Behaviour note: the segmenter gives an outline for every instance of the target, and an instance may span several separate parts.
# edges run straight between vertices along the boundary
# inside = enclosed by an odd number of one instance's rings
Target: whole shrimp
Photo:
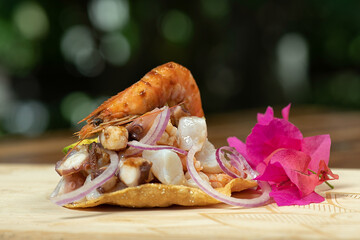
[[[153,69],[145,75],[142,79],[123,91],[110,98],[101,105],[89,115],[79,122],[87,121],[87,123],[78,133],[79,138],[83,139],[101,131],[108,126],[125,124],[142,115],[156,108],[161,107],[167,104],[170,107],[180,104],[193,116],[203,117],[204,115],[201,103],[200,93],[197,85],[190,71],[186,68],[174,62],[169,62]]]

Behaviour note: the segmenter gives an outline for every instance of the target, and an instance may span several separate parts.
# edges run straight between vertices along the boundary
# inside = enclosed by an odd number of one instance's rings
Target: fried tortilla
[[[117,205],[119,206],[136,208],[155,207],[167,207],[172,205],[189,206],[202,206],[216,204],[221,202],[204,193],[201,189],[179,185],[166,185],[158,183],[149,183],[135,187],[131,187],[118,191],[104,194],[98,198],[93,200],[89,200],[81,202],[77,202],[65,205],[68,208],[83,208],[94,207],[103,204]],[[228,183],[225,187],[216,190],[230,197],[233,192],[239,192],[251,188],[256,187],[257,185],[256,181],[237,178]]]

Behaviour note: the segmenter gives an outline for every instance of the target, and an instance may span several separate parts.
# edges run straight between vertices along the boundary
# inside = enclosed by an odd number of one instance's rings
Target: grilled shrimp
[[[190,71],[186,68],[174,62],[170,62],[155,68],[149,72],[139,81],[128,88],[107,100],[89,115],[81,121],[86,121],[87,123],[78,134],[81,140],[101,131],[105,127],[111,125],[122,125],[130,122],[137,117],[158,107],[162,107],[166,104],[171,107],[180,104],[193,116],[203,117],[204,113],[202,108],[200,95],[198,87]]]

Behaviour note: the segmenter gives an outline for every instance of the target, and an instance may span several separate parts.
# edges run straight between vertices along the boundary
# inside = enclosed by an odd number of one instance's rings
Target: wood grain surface
[[[72,210],[54,205],[48,198],[56,184],[59,179],[52,164],[8,164],[2,163],[0,167],[0,234],[0,239],[167,239],[332,239],[357,239],[360,235],[360,169],[334,169],[334,172],[340,175],[340,180],[332,182],[336,188],[330,191],[324,183],[316,191],[327,198],[323,203],[303,206],[279,207],[273,204],[257,208],[246,209],[220,204],[207,207],[183,207],[175,206],[166,208],[142,209],[123,208],[112,206],[104,206],[80,210]]]

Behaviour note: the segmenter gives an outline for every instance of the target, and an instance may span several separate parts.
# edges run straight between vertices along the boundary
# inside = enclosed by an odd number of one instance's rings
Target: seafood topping
[[[204,118],[194,117],[184,117],[180,119],[177,134],[178,134],[179,144],[181,149],[188,150],[194,145],[198,146],[201,149],[207,138],[207,128],[206,123]]]
[[[167,126],[170,119],[170,111],[168,107],[164,107],[161,109],[156,109],[157,112],[159,112],[156,116],[156,117],[152,125],[149,130],[143,138],[141,138],[139,142],[151,145],[153,145],[160,139],[164,132]],[[134,148],[131,147],[126,150],[125,155],[128,156],[132,156],[141,152],[141,150]]]
[[[173,147],[174,146],[160,145],[150,145],[146,144],[136,141],[131,141],[127,144],[131,147],[143,150],[161,150],[168,149],[183,155],[186,155],[187,153],[186,151],[179,148]]]
[[[202,190],[209,195],[218,200],[231,205],[246,207],[254,207],[262,205],[267,202],[270,198],[269,194],[271,190],[270,186],[267,182],[263,182],[259,181],[258,183],[259,187],[263,190],[261,195],[255,198],[251,199],[240,199],[232,197],[227,196],[217,191],[206,181],[202,178],[196,170],[194,164],[194,159],[195,155],[201,148],[201,146],[194,144],[189,151],[187,157],[187,168],[189,173],[191,177],[198,186]],[[195,143],[194,139],[191,140]]]
[[[81,140],[67,148],[72,148],[65,158],[56,164],[56,170],[62,177],[51,198],[54,203],[61,205],[75,206],[81,202],[95,204],[102,199],[111,198],[115,200],[120,199],[115,191],[126,188],[130,191],[142,189],[139,185],[145,184],[144,188],[158,186],[154,184],[146,184],[154,180],[166,185],[180,185],[201,188],[213,202],[213,198],[233,205],[246,206],[255,206],[265,203],[269,198],[270,186],[265,183],[258,182],[264,193],[260,197],[253,199],[236,199],[222,194],[214,188],[223,187],[235,178],[245,178],[247,174],[253,178],[255,173],[241,156],[231,149],[221,148],[218,152],[207,138],[207,128],[202,108],[199,90],[190,72],[185,68],[175,63],[168,63],[154,69],[143,77],[140,81],[106,101],[82,121],[86,121],[86,125],[77,134]],[[88,139],[95,134],[98,138]],[[164,187],[160,186],[158,190]]]
[[[104,128],[99,136],[100,141],[104,148],[115,151],[118,151],[123,149],[126,148],[128,140],[128,135],[129,137],[128,131],[125,127],[121,126],[109,126],[105,128]]]
[[[152,172],[161,183],[166,184],[185,185],[186,180],[184,174],[181,161],[178,155],[172,151],[166,149],[164,150],[160,150],[156,151],[148,150],[143,151],[143,157],[151,161],[152,163]]]
[[[109,162],[109,155],[105,152],[103,148],[100,147],[100,144],[94,142],[88,145],[89,159],[89,163],[91,171],[91,178],[92,180],[102,173],[99,171],[99,168],[105,165]]]
[[[157,109],[154,110],[136,119],[126,127],[129,133],[129,139],[138,141],[144,137],[145,135],[149,130],[153,124],[154,121],[158,114],[155,112],[159,110]]]
[[[138,141],[143,137],[144,133],[144,128],[139,124],[136,124],[132,125],[129,131],[129,140],[134,140]]]
[[[180,118],[187,116],[191,116],[191,115],[188,110],[187,110],[183,107],[185,106],[179,105],[172,108],[171,120],[172,122],[175,126],[178,126]]]
[[[197,152],[195,156],[198,161],[200,162],[203,167],[203,172],[210,173],[222,173],[222,170],[217,161],[216,156],[216,150],[213,144],[207,139],[206,140],[201,150],[202,151]]]
[[[89,155],[87,149],[85,145],[80,145],[73,149],[72,149],[70,153],[61,160],[56,163],[55,169],[58,173],[60,176],[69,175],[73,173],[78,172],[82,170],[86,170],[89,166],[89,162],[88,161]]]
[[[94,189],[91,193],[86,196],[87,199],[91,198],[95,195],[98,195],[103,193],[108,192],[116,185],[119,179],[118,178],[116,175],[114,175],[106,182],[101,186],[96,189]],[[100,168],[96,171],[95,178],[101,175],[107,168],[106,166]],[[91,183],[89,182],[93,181],[91,174],[89,174],[86,179],[84,184]]]
[[[73,191],[77,189],[83,185],[85,181],[85,178],[83,174],[78,172],[70,175],[64,176],[62,178],[55,189],[51,195],[51,197],[55,197],[53,196],[64,194]]]
[[[151,179],[150,168],[151,170],[152,163],[145,159],[140,157],[131,157],[121,161],[120,160],[119,175],[120,180],[128,186],[131,187],[137,186],[144,183],[149,182]]]
[[[55,193],[51,195],[51,200],[55,203],[59,205],[62,205],[81,200],[82,199],[91,192],[104,184],[112,178],[115,174],[118,169],[119,159],[117,153],[110,151],[108,151],[108,152],[110,159],[110,163],[109,165],[104,172],[89,183],[85,184],[82,186],[73,191],[63,194],[59,194]]]

